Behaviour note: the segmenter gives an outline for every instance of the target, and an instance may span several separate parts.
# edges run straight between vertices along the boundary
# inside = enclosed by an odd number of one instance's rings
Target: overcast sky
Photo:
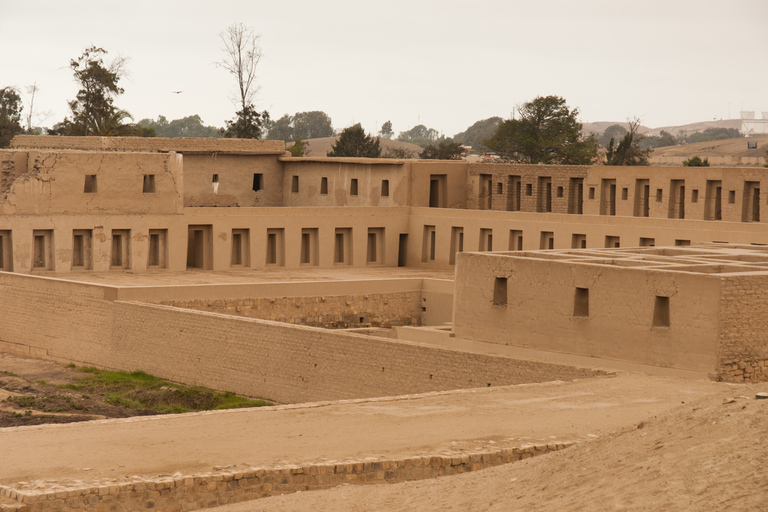
[[[35,81],[40,89],[34,109],[53,114],[42,125],[51,126],[69,114],[67,103],[79,89],[67,64],[91,44],[129,58],[129,75],[121,83],[126,92],[115,103],[138,119],[165,116],[170,120],[198,113],[207,125],[221,126],[236,112],[231,100],[235,79],[213,64],[222,57],[220,33],[234,22],[242,22],[259,32],[264,56],[258,70],[258,107],[269,111],[272,119],[302,111],[321,110],[330,115],[337,130],[358,122],[374,133],[389,119],[396,134],[420,123],[451,136],[478,120],[497,115],[508,119],[515,106],[541,95],[560,95],[580,111],[581,122],[619,121],[638,116],[646,126],[657,127],[739,116],[739,110],[768,111],[768,0],[473,0],[394,0],[260,1],[135,0],[128,2],[54,0],[0,0],[0,87],[15,85],[21,92]]]

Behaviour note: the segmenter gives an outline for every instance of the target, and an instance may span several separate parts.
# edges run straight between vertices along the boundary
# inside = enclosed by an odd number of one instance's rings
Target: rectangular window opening
[[[575,290],[574,300],[573,317],[589,317],[589,289],[577,287]]]
[[[368,228],[367,249],[367,253],[366,262],[369,264],[384,264],[384,236],[385,228]]]
[[[219,181],[219,175],[217,174],[213,174],[212,177],[212,183],[218,183]]]
[[[284,228],[267,229],[266,265],[284,266]]]
[[[523,230],[510,230],[509,247],[509,251],[523,251]]]
[[[675,241],[675,246],[690,246],[691,244],[691,240],[677,239]]]
[[[150,174],[143,176],[143,188],[142,193],[156,193],[155,176],[156,175]]]
[[[298,193],[299,191],[299,176],[295,175],[292,178],[291,192],[294,193]]]
[[[326,177],[321,177],[320,192],[321,195],[327,195],[328,193],[328,178]]]
[[[590,200],[594,200],[595,198],[595,187],[589,187],[588,197]]]
[[[84,189],[84,193],[97,193],[97,175],[86,175],[85,178]]]
[[[119,268],[126,269],[130,268],[130,230],[112,230],[111,253],[110,266],[113,268]]]
[[[494,282],[493,299],[493,306],[507,306],[507,283],[508,279],[503,277],[496,277]]]
[[[735,202],[735,190],[730,190],[728,194],[728,203],[730,204],[734,204]]]
[[[0,230],[0,270],[11,272],[13,271],[12,245],[11,238],[11,230]]]
[[[628,188],[623,186],[621,194],[621,199],[624,200],[628,200]]]
[[[73,230],[72,269],[85,270],[91,269],[92,237],[92,230]]]
[[[531,196],[533,195],[532,190],[532,185],[531,183],[527,183],[526,186],[526,196]]]
[[[253,176],[252,191],[257,192],[263,189],[263,174],[261,173],[254,173]]]
[[[354,178],[351,179],[350,190],[350,195],[354,195],[354,196],[358,195],[358,179]]]
[[[669,297],[660,296],[656,296],[655,299],[653,315],[653,327],[670,327],[670,310]]]
[[[149,229],[149,244],[148,267],[153,268],[167,268],[167,229]]]
[[[381,190],[381,196],[384,197],[388,197],[389,195],[389,180],[385,179],[383,181],[382,179]]]

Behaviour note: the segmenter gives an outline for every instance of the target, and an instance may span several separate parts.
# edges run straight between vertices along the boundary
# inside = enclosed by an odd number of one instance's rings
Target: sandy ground
[[[733,387],[709,397],[684,402],[671,410],[649,415],[642,425],[624,429],[599,439],[581,443],[564,451],[473,473],[383,486],[343,486],[323,491],[305,492],[215,508],[216,512],[335,510],[373,511],[598,511],[765,511],[768,503],[768,400],[753,400],[756,392],[768,391],[768,384]],[[744,395],[729,404],[722,399]]]
[[[457,391],[407,397],[364,400],[350,403],[309,404],[193,414],[0,429],[0,484],[39,479],[91,479],[129,475],[190,474],[232,464],[272,465],[370,457],[391,458],[450,450],[474,449],[555,439],[585,440],[631,426],[693,399],[720,391],[725,385],[712,382],[648,376],[639,374],[621,374],[615,377]]]

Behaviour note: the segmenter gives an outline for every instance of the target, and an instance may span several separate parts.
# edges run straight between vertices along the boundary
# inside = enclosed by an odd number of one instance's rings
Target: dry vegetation
[[[0,427],[78,422],[96,419],[129,417],[134,416],[271,405],[271,403],[259,400],[250,400],[231,393],[223,393],[205,388],[183,386],[168,382],[139,371],[129,373],[101,370],[91,367],[64,366],[49,362],[0,354]]]

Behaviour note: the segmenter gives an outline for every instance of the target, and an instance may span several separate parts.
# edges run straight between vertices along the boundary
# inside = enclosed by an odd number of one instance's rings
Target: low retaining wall
[[[0,495],[17,500],[22,506],[7,506],[7,510],[22,512],[63,511],[93,511],[108,510],[115,512],[149,509],[160,511],[188,511],[302,491],[326,489],[342,484],[385,484],[465,473],[529,458],[573,446],[573,441],[545,444],[533,444],[481,452],[461,452],[396,459],[369,459],[336,463],[235,468],[195,475],[138,479],[83,486],[35,489],[33,484],[22,484],[14,486],[0,486]]]
[[[155,303],[183,308],[303,325],[327,328],[415,326],[422,325],[422,294],[420,290],[356,295],[301,297],[275,297],[230,299],[163,300]]]
[[[283,403],[362,398],[592,377],[600,373],[588,369],[466,352],[377,337],[147,303],[107,300],[75,286],[67,290],[66,282],[57,281],[47,288],[45,278],[15,275],[7,279],[0,273],[0,349],[86,365],[129,371],[142,370],[161,378],[191,385],[200,385]]]

